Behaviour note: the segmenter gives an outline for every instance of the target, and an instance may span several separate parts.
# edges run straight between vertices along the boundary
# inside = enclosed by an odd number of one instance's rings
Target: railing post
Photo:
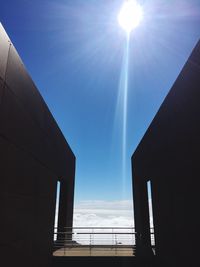
[[[114,233],[113,235],[114,232],[112,227],[112,245],[114,245]]]
[[[115,256],[117,253],[117,234],[115,234]]]
[[[90,234],[90,257],[91,255],[91,232]]]

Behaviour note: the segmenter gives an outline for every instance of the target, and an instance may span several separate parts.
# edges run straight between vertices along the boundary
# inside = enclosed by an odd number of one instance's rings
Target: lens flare
[[[143,11],[141,6],[134,0],[125,1],[119,13],[118,17],[118,21],[121,27],[128,33],[129,33],[135,28],[139,25],[143,17]]]
[[[123,126],[122,131],[123,129],[122,136],[122,166],[123,186],[123,191],[125,191],[125,187],[127,172],[126,174],[127,162],[127,118],[128,98],[128,93],[129,67],[129,35],[127,35],[125,51],[124,56],[122,83],[123,97]]]

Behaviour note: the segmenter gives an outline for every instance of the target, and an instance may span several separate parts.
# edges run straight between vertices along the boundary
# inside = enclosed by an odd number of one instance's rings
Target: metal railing
[[[136,235],[135,228],[131,227],[117,227],[113,228],[107,227],[74,227],[72,228],[65,228],[64,231],[60,232],[55,227],[54,236],[54,254],[56,250],[58,256],[63,254],[67,256],[74,255],[79,256],[77,255],[83,254],[87,256],[90,255],[98,255],[98,253],[112,255],[123,255],[133,256],[136,243]],[[151,243],[153,247],[155,245],[154,238],[154,233],[152,228],[151,231]]]

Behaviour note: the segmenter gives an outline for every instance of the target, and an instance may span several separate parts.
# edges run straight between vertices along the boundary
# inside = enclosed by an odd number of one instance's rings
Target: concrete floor
[[[131,247],[114,247],[104,246],[106,247],[100,246],[91,246],[93,247],[86,246],[82,246],[80,247],[69,247],[61,248],[55,251],[54,250],[53,256],[109,256],[107,257],[112,256],[110,257],[117,256],[121,257],[123,256],[127,257],[128,256],[134,256],[134,249]]]

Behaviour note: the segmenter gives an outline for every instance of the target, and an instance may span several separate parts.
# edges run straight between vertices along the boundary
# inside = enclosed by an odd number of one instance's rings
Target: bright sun
[[[118,16],[118,21],[121,27],[128,33],[130,33],[133,29],[137,27],[141,21],[143,17],[143,11],[141,6],[134,0],[127,0],[123,5]]]

